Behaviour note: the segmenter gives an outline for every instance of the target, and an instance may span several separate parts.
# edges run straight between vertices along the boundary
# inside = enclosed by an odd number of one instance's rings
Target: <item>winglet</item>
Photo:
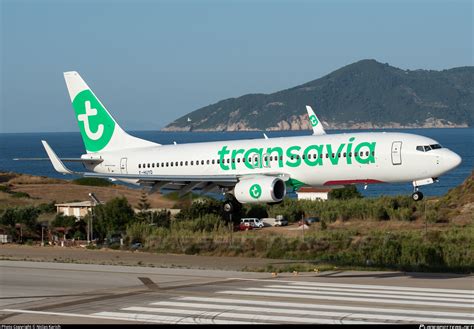
[[[307,105],[306,107],[311,125],[313,130],[313,135],[325,135],[326,133],[323,127],[321,122],[319,120],[311,107],[312,106]]]
[[[68,169],[64,166],[63,162],[59,159],[55,153],[46,141],[42,140],[42,143],[53,166],[56,171],[63,174],[73,174],[73,172]]]

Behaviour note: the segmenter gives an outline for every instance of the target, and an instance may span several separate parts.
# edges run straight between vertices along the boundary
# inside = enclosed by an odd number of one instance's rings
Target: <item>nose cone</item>
[[[447,154],[445,159],[443,159],[447,166],[448,166],[448,170],[451,170],[455,168],[461,164],[462,160],[462,158],[457,154],[455,152],[449,151],[449,153]]]

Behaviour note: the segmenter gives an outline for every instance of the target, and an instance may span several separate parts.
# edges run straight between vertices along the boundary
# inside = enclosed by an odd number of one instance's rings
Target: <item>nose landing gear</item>
[[[412,195],[412,199],[415,201],[419,201],[423,199],[423,193],[418,190],[418,186],[414,185],[414,193]]]
[[[418,191],[415,191],[412,195],[412,199],[415,201],[419,201],[423,199],[423,195],[422,192]]]

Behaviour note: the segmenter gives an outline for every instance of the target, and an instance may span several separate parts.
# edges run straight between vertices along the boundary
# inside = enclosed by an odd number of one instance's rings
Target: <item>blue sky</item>
[[[1,75],[0,132],[78,131],[77,126],[61,72],[77,70],[125,130],[157,130],[186,113],[226,98],[237,97],[247,93],[268,93],[292,87],[320,77],[340,67],[362,59],[371,58],[404,69],[432,69],[437,70],[473,65],[473,1],[241,1],[91,1],[1,0]]]

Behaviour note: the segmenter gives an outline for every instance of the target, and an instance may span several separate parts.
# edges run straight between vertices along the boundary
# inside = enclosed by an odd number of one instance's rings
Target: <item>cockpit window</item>
[[[432,145],[427,145],[417,146],[416,149],[417,151],[426,152],[436,149],[439,149],[443,147],[439,144],[430,144]]]

